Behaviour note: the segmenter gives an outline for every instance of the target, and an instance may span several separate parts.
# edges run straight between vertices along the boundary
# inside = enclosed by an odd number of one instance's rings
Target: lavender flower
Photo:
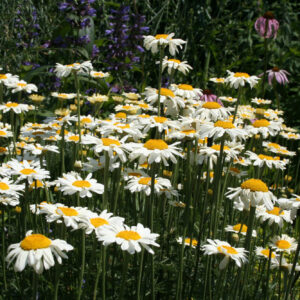
[[[273,13],[268,11],[262,16],[257,19],[254,26],[256,28],[255,29],[260,36],[266,38],[276,38],[278,29],[279,29],[279,23],[274,17]]]
[[[212,93],[212,91],[208,89],[204,89],[202,93],[204,94],[200,97],[201,102],[202,101],[207,102],[217,102],[221,105],[223,106],[222,102],[221,101],[216,95]]]

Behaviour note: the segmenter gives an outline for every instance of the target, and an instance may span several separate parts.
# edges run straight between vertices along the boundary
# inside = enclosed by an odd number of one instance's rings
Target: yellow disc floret
[[[260,192],[268,192],[268,188],[266,184],[262,181],[258,179],[250,179],[245,181],[241,184],[241,188],[244,189],[249,189],[253,192],[257,191]]]
[[[124,239],[128,241],[131,240],[137,240],[141,239],[141,238],[140,234],[134,231],[126,230],[122,231],[120,231],[116,236],[116,237]]]
[[[22,249],[27,251],[39,249],[48,248],[51,244],[51,240],[45,236],[41,234],[33,234],[26,237],[21,241],[20,246]]]
[[[75,181],[71,184],[74,186],[80,188],[87,188],[91,187],[91,183],[89,181],[83,180],[79,180]]]
[[[231,129],[235,128],[235,126],[232,122],[228,121],[219,121],[221,120],[218,121],[214,123],[214,127],[220,127],[224,129]]]
[[[264,127],[268,127],[270,124],[271,123],[267,120],[265,119],[262,119],[254,121],[252,125],[253,125],[253,127],[257,128]]]
[[[219,103],[215,102],[205,102],[202,106],[202,108],[211,109],[217,109],[221,108],[221,105]]]
[[[241,72],[236,72],[234,75],[234,77],[241,77],[248,78],[251,76],[247,73]]]
[[[163,150],[168,149],[168,144],[164,141],[160,139],[151,139],[149,140],[142,146],[148,149],[149,150],[154,150],[158,149],[159,150]]]

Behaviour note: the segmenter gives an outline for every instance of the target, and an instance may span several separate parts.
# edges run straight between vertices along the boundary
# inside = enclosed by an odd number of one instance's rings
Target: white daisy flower
[[[173,56],[178,52],[178,48],[182,49],[182,45],[186,43],[187,42],[180,39],[173,39],[173,38],[175,34],[171,33],[172,34],[158,34],[155,36],[147,35],[149,36],[144,36],[144,46],[147,50],[151,50],[152,53],[157,53],[159,50],[160,45],[164,48],[169,45],[169,51],[172,56]]]
[[[246,154],[252,162],[254,166],[263,167],[265,164],[268,168],[272,169],[274,166],[274,168],[284,170],[286,167],[286,162],[282,160],[281,161],[279,156],[277,156],[275,157],[262,154],[257,154],[251,151],[246,151],[245,155]]]
[[[67,65],[64,65],[57,63],[56,64],[54,72],[55,73],[57,77],[65,77],[69,76],[72,71],[81,74],[89,74],[89,73],[93,68],[93,67],[90,61],[85,61],[87,62],[79,63],[75,63]]]
[[[296,152],[287,150],[287,148],[276,143],[271,142],[263,141],[263,147],[264,147],[269,151],[282,156],[295,156],[296,154]]]
[[[268,221],[268,225],[271,225],[276,222],[281,229],[283,226],[283,221],[287,222],[288,223],[294,223],[291,219],[290,211],[282,209],[282,208],[276,206],[271,210],[265,209],[267,208],[263,205],[261,206],[257,206],[256,212],[256,216],[262,223],[266,221]]]
[[[104,246],[107,246],[113,243],[116,243],[121,246],[121,249],[128,252],[129,254],[133,254],[136,252],[141,252],[141,246],[145,248],[150,254],[154,254],[154,251],[148,246],[150,245],[158,247],[160,246],[156,242],[157,237],[158,239],[159,234],[151,233],[150,229],[145,227],[140,223],[135,226],[129,227],[126,225],[103,226],[99,228],[99,233],[97,236],[99,241],[102,241]]]
[[[10,102],[10,101],[8,102],[0,105],[0,110],[4,113],[8,112],[12,110],[15,114],[19,114],[23,112],[27,112],[29,110],[29,106],[26,104],[22,104],[14,102]]]
[[[146,126],[145,126],[143,131],[146,133],[152,128],[157,128],[159,132],[168,131],[171,129],[178,129],[179,127],[178,122],[172,120],[165,117],[159,116],[150,116],[147,120]]]
[[[163,60],[162,65],[163,71],[166,67],[168,72],[168,73],[170,76],[173,70],[177,70],[184,74],[185,76],[190,70],[194,69],[189,65],[188,66],[187,61],[181,61],[177,59],[168,59],[168,57],[165,57]],[[159,62],[155,62],[158,64],[159,64]]]
[[[164,165],[168,166],[167,160],[171,160],[174,163],[178,162],[175,156],[183,157],[179,151],[177,151],[180,149],[175,146],[181,143],[179,142],[174,143],[169,145],[164,141],[160,139],[149,139],[146,143],[142,144],[138,144],[132,145],[132,151],[129,157],[131,161],[139,157],[139,163],[142,163],[146,161],[150,164],[154,163],[152,162],[158,163],[163,161]]]
[[[241,234],[245,236],[247,235],[247,233],[248,227],[244,224],[239,224],[241,223],[234,225],[228,225],[225,227],[225,231],[228,232],[240,233]],[[256,237],[257,235],[255,230],[253,230],[252,233],[252,237]]]
[[[204,255],[221,254],[225,256],[221,262],[219,266],[220,270],[224,269],[227,266],[230,259],[233,259],[238,267],[240,267],[249,260],[247,258],[246,256],[248,251],[247,251],[243,248],[237,248],[233,247],[228,243],[224,241],[207,239],[208,244],[202,246],[200,250],[204,251]]]
[[[233,87],[236,89],[240,87],[238,86],[245,86],[245,83],[248,83],[252,89],[258,82],[258,81],[260,78],[256,76],[250,76],[249,74],[241,72],[232,72],[228,70],[227,71],[228,75],[225,79],[225,83],[229,83],[231,87]]]
[[[86,97],[89,102],[93,104],[102,103],[107,102],[108,101],[108,97],[107,95],[95,94],[91,95],[93,96],[88,96]]]
[[[73,99],[78,96],[77,95],[76,93],[62,93],[52,92],[51,95],[53,97],[55,97],[61,100]]]
[[[0,138],[8,138],[13,136],[13,133],[7,129],[6,128],[2,128],[1,130],[0,128]]]
[[[9,73],[5,73],[7,74],[0,74],[0,84],[2,83],[6,85],[11,83],[12,82],[17,82],[19,80],[19,76],[17,75],[13,75]]]
[[[12,206],[16,206],[20,203],[18,198],[10,195],[9,196],[1,195],[0,196],[0,204],[2,204],[6,206],[8,205]]]
[[[191,140],[189,139],[197,139],[199,138],[199,134],[194,128],[183,126],[181,126],[180,130],[173,130],[168,133],[167,136],[168,139],[176,139],[180,140],[185,139]]]
[[[14,272],[22,272],[27,265],[33,268],[37,274],[41,274],[44,269],[47,270],[55,265],[54,255],[56,258],[58,263],[61,264],[62,262],[62,258],[66,259],[68,258],[64,251],[68,252],[69,251],[73,250],[73,246],[72,246],[65,241],[58,239],[52,240],[45,236],[41,234],[33,234],[31,230],[26,233],[26,237],[19,243],[13,244],[8,247],[8,254],[6,260],[9,266],[15,259]]]
[[[133,177],[129,179],[127,184],[124,188],[130,190],[131,193],[140,192],[144,192],[148,197],[151,193],[151,177],[139,177],[133,176]],[[158,177],[156,177],[154,181],[154,190],[157,194],[158,193],[163,189],[168,189],[172,187],[171,184],[170,180],[164,178]]]
[[[185,246],[190,246],[195,249],[197,247],[198,243],[199,242],[195,239],[185,238],[184,243]],[[178,237],[176,241],[180,244],[182,244],[183,240],[183,238],[182,237]]]
[[[282,236],[276,236],[271,239],[271,244],[270,244],[272,248],[275,248],[276,252],[285,252],[290,253],[296,250],[298,243],[297,245],[296,239],[292,238],[285,234],[280,235]]]
[[[7,178],[0,178],[0,192],[1,196],[11,196],[17,198],[19,197],[20,193],[19,191],[24,191],[25,189],[25,185],[23,184],[18,185],[13,183],[13,181],[6,177]]]
[[[224,84],[225,82],[225,78],[219,77],[220,78],[213,77],[215,78],[211,78],[208,80],[218,84]]]
[[[139,178],[144,177],[149,177],[149,175],[142,170],[138,169],[136,169],[126,168],[123,172],[123,174],[122,174],[125,181],[127,181],[132,178],[135,177]]]
[[[38,144],[29,144],[25,145],[23,149],[26,151],[30,152],[33,155],[40,155],[49,151],[50,152],[59,153],[59,149],[57,146],[53,145],[47,145],[41,146],[43,145],[36,143]]]
[[[99,194],[103,194],[104,190],[104,188],[103,184],[97,183],[97,179],[92,179],[92,174],[90,174],[84,179],[78,174],[74,172],[70,172],[70,173],[63,174],[63,178],[58,178],[57,182],[58,188],[61,191],[66,195],[72,195],[78,192],[81,198],[85,198],[86,197],[90,198],[92,197],[92,193],[91,192]]]
[[[199,117],[202,120],[211,121],[216,122],[214,121],[228,119],[231,113],[229,109],[221,106],[219,103],[215,102],[204,102],[201,107],[200,107],[196,110],[195,115]]]
[[[257,135],[255,134],[260,134],[264,137],[262,138],[267,138],[268,136],[269,135],[274,136],[278,134],[281,129],[281,123],[279,122],[269,121],[265,119],[258,119],[253,122],[252,125],[248,125],[244,128],[249,132],[249,134]]]
[[[16,93],[19,92],[24,91],[30,94],[32,91],[37,92],[38,90],[37,86],[33,84],[28,84],[26,81],[22,80],[18,80],[14,81],[8,82],[7,81],[6,86],[12,89],[12,93]]]
[[[288,263],[283,256],[281,259],[281,263],[279,257],[275,258],[277,259],[272,260],[271,269],[278,268],[278,269],[281,268],[284,270],[287,270],[289,274],[291,274],[293,266],[293,263]],[[296,273],[300,271],[300,266],[297,262],[295,268]]]
[[[99,170],[104,168],[105,166],[105,155],[101,156],[97,159],[91,158],[92,157],[87,157],[87,162],[84,162],[83,165],[82,171],[84,171],[92,173]],[[109,169],[111,173],[114,169],[116,169],[120,167],[120,163],[118,162],[116,162],[116,158],[109,160]]]
[[[235,98],[227,96],[221,96],[218,98],[222,101],[224,101],[230,103],[235,103],[237,100],[237,98]]]
[[[268,100],[260,98],[254,97],[256,98],[252,98],[251,100],[251,104],[252,103],[259,105],[267,105],[272,103],[272,101],[270,100]]]
[[[234,167],[230,167],[228,170],[229,174],[240,179],[243,177],[248,175],[248,171],[244,171],[239,169],[240,168]],[[227,167],[226,169],[223,171],[227,171]]]
[[[270,253],[270,249],[266,249],[262,247],[256,247],[255,252],[257,256],[263,257],[267,259],[269,259]],[[273,260],[277,257],[276,256],[275,252],[272,252],[271,255],[271,260]]]
[[[114,225],[118,226],[122,226],[124,221],[124,218],[113,216],[113,213],[108,213],[106,209],[99,214],[93,213],[87,218],[82,220],[82,223],[79,224],[79,228],[83,228],[85,230],[86,234],[90,234],[95,231],[96,235],[100,235],[99,234],[100,227],[105,225],[108,226],[114,226]]]
[[[111,75],[107,72],[97,71],[91,71],[90,74],[91,77],[96,78],[105,78],[110,76]]]
[[[208,137],[214,139],[219,138],[226,134],[230,136],[231,140],[242,139],[246,139],[248,136],[248,132],[243,129],[237,128],[232,122],[228,121],[222,121],[220,120],[214,123],[207,122],[209,123],[203,124],[200,128],[200,138]]]
[[[300,138],[300,134],[294,133],[292,133],[280,132],[280,135],[285,138],[289,140],[299,140]]]
[[[228,188],[228,192],[226,194],[227,198],[236,200],[235,199],[239,198],[243,202],[245,207],[248,208],[251,206],[254,207],[264,204],[268,210],[273,210],[274,204],[276,197],[269,190],[267,186],[264,182],[259,179],[251,179],[247,180],[242,183],[240,187],[234,188]]]
[[[171,90],[174,91],[175,95],[183,98],[190,99],[197,99],[201,96],[203,95],[202,90],[194,87],[188,84],[181,84],[175,85],[177,84],[171,84]]]

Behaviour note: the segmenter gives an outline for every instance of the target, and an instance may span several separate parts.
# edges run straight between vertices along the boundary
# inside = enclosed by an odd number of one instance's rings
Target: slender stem
[[[4,288],[5,292],[7,289],[6,273],[5,256],[5,250],[6,252],[5,245],[5,208],[2,208],[1,216],[2,222],[2,263],[3,271],[2,269],[3,274]]]
[[[120,299],[127,299],[125,298],[124,297],[125,289],[126,285],[127,273],[128,269],[129,255],[127,252],[124,252],[123,260],[124,258],[123,265],[122,278],[122,282],[120,296],[119,300]]]
[[[81,239],[81,267],[79,277],[79,281],[77,293],[77,300],[81,299],[82,292],[83,288],[82,286],[83,284],[83,280],[85,265],[85,232],[83,229],[81,233],[82,234]]]
[[[97,296],[97,292],[99,280],[101,272],[101,264],[102,258],[103,246],[101,246],[101,250],[99,256],[99,260],[97,262],[97,270],[96,277],[94,285],[93,298],[93,300],[96,300]]]
[[[239,86],[238,93],[237,101],[236,101],[234,114],[233,121],[232,123],[234,124],[237,114],[239,104],[241,100],[240,97],[241,99],[242,92],[242,88],[243,87]]]
[[[106,249],[103,245],[102,260],[102,300],[105,300],[106,298]]]
[[[142,249],[142,251],[140,261],[139,271],[138,275],[137,292],[137,299],[140,300],[141,298],[140,292],[141,290],[142,273],[143,269],[144,255],[144,249]]]

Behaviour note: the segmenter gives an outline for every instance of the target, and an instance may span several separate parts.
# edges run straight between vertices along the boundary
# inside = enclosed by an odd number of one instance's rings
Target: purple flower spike
[[[200,97],[201,102],[202,101],[207,102],[217,102],[221,105],[223,106],[223,104],[219,98],[208,89],[204,89],[202,93],[204,94]]]
[[[264,38],[276,38],[278,29],[279,29],[279,23],[274,17],[273,13],[268,11],[262,16],[257,19],[254,26],[256,28],[255,29],[260,36]]]
[[[268,81],[269,85],[272,85],[272,82],[275,76],[275,79],[278,83],[283,85],[289,82],[287,75],[290,75],[290,73],[285,70],[281,70],[277,67],[275,67],[270,70],[267,71],[268,77]]]

